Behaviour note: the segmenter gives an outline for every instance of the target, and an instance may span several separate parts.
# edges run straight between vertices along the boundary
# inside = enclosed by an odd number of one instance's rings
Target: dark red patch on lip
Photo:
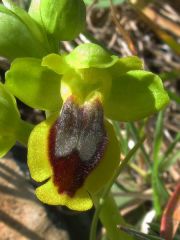
[[[50,130],[49,139],[49,152],[50,162],[52,166],[53,170],[53,179],[54,183],[58,188],[59,193],[65,193],[72,197],[75,193],[83,184],[86,178],[89,174],[97,165],[101,158],[102,158],[108,141],[106,132],[104,126],[103,110],[101,104],[98,100],[94,100],[80,107],[75,101],[73,97],[69,97],[63,106],[60,117],[56,121],[53,125]]]

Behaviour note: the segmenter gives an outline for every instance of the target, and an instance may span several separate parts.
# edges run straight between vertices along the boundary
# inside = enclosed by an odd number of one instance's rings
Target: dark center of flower
[[[57,120],[53,125],[50,131],[49,140],[49,151],[50,161],[53,168],[53,176],[55,185],[58,186],[59,193],[65,193],[72,197],[75,193],[83,184],[86,178],[90,173],[97,165],[103,156],[108,140],[104,125],[103,109],[100,101],[96,99],[86,103],[84,105],[80,106],[76,103],[73,97],[69,97],[63,106],[60,116]]]

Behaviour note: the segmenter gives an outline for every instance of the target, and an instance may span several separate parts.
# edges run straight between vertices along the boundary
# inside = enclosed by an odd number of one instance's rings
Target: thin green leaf
[[[162,141],[163,133],[163,111],[159,112],[156,124],[154,139],[153,159],[154,161],[152,172],[152,181],[154,206],[156,211],[156,214],[159,216],[162,212],[162,207],[165,203],[168,198],[168,194],[160,177],[159,172],[159,167],[161,162],[160,159],[160,150]]]
[[[169,72],[164,72],[160,74],[159,75],[162,80],[163,81],[167,81],[168,80],[172,81],[177,79],[179,77],[180,73],[180,69],[176,69],[178,70],[174,70]]]
[[[110,3],[109,0],[99,0],[95,6],[101,8],[99,7],[105,8],[110,7]],[[113,0],[113,4],[116,5],[122,4],[122,3],[126,1],[124,0]],[[87,5],[91,5],[93,2],[93,0],[84,0],[85,4]]]
[[[155,132],[154,137],[154,146],[153,153],[154,165],[158,165],[159,157],[160,150],[162,141],[163,133],[163,111],[160,111],[158,115],[158,116],[156,124]]]
[[[134,123],[133,122],[129,123],[126,123],[130,125],[129,126],[130,130],[133,135],[135,140],[137,141],[140,140],[139,132],[138,131]],[[151,166],[151,160],[146,150],[142,144],[141,147],[140,147],[143,154],[145,160],[148,165]]]
[[[163,165],[163,171],[167,170],[168,168],[169,170],[169,166],[170,167],[174,164],[175,164],[178,159],[179,161],[180,155],[180,151],[176,152],[170,157],[172,158],[167,158]]]
[[[126,154],[127,146],[128,143],[126,139],[122,136],[120,127],[119,122],[115,121],[112,121],[113,126],[118,140],[120,145],[121,150],[123,154]]]
[[[169,96],[171,100],[175,101],[177,104],[180,104],[180,96],[179,96],[174,93],[170,91],[167,91]]]
[[[90,240],[92,240],[96,239],[96,232],[99,216],[102,209],[105,203],[105,201],[109,193],[112,186],[116,179],[119,175],[121,171],[125,168],[129,161],[136,152],[140,147],[144,141],[145,139],[145,137],[143,137],[129,152],[125,158],[121,163],[119,166],[119,167],[115,173],[112,179],[107,185],[100,199],[98,204],[97,205],[95,213],[93,219],[91,227],[90,238]]]
[[[162,172],[165,168],[164,167],[164,163],[167,167],[167,163],[171,160],[171,156],[169,159],[169,155],[172,154],[173,151],[176,145],[180,140],[180,133],[177,133],[175,138],[174,140],[170,145],[162,157],[160,161],[161,162],[160,164],[160,168],[159,168]]]
[[[119,230],[120,229],[125,232],[134,237],[136,238],[134,239],[141,240],[164,240],[163,238],[148,234],[145,234],[137,231],[131,228],[126,227],[122,226],[119,226]]]

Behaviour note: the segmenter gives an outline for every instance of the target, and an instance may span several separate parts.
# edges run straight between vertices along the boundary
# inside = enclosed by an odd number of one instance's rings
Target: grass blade
[[[168,194],[160,177],[159,172],[159,167],[161,162],[160,153],[161,146],[163,134],[163,111],[159,112],[156,124],[154,139],[153,158],[154,162],[152,172],[152,180],[154,207],[156,211],[157,216],[159,216],[162,212],[162,206],[164,205],[168,198]]]
[[[115,181],[119,175],[121,171],[125,168],[129,161],[136,152],[140,147],[144,141],[145,139],[145,137],[143,137],[129,152],[125,158],[121,163],[119,166],[119,167],[115,173],[112,179],[107,186],[101,196],[97,204],[96,209],[92,222],[90,234],[90,240],[95,240],[96,238],[96,233],[99,216],[102,209],[105,203],[105,201],[108,196],[112,186]]]
[[[164,154],[162,158],[161,157],[160,170],[162,171],[167,170],[168,166],[172,165],[173,162],[174,164],[174,155],[175,157],[177,153],[178,156],[179,152],[174,154],[170,159],[169,157],[170,153],[171,155],[176,145],[180,140],[180,133],[177,133],[175,138],[173,142],[170,145],[167,150]],[[176,160],[176,157],[175,158]]]
[[[136,141],[139,141],[140,138],[139,133],[135,125],[133,124],[135,123],[127,123],[129,126],[131,132],[133,136]],[[151,165],[151,161],[148,154],[145,149],[143,145],[140,147],[142,152],[144,156],[144,158],[146,161],[146,162],[148,165],[149,166]]]
[[[122,226],[118,226],[120,229],[132,236],[136,239],[139,240],[164,240],[163,238],[148,234],[145,234],[137,231],[131,228],[126,227]]]

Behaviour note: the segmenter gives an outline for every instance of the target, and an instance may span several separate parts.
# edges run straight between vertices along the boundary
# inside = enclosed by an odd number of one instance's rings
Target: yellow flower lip
[[[111,178],[119,163],[120,151],[118,147],[118,142],[114,132],[113,127],[104,117],[101,99],[98,95],[94,96],[83,103],[79,103],[75,97],[70,96],[65,102],[60,114],[56,113],[35,127],[30,136],[28,144],[28,164],[31,176],[35,181],[43,183],[36,190],[36,195],[38,199],[47,204],[54,205],[64,205],[71,209],[79,211],[84,211],[90,209],[93,204],[91,196],[97,193]]]
[[[102,106],[97,99],[87,102],[83,105],[79,106],[71,95],[66,101],[63,106],[60,116],[52,126],[50,130],[48,146],[49,146],[49,157],[51,165],[53,169],[53,179],[54,183],[58,188],[58,193],[65,193],[72,197],[79,188],[83,186],[85,180],[90,173],[97,165],[103,156],[106,147],[108,142],[106,131],[104,125],[103,111]]]

